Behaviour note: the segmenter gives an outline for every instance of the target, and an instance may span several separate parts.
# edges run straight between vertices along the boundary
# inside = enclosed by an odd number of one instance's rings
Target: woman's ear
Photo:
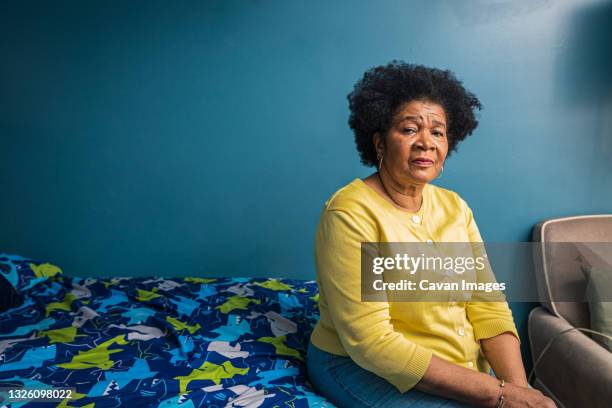
[[[384,142],[382,137],[379,132],[376,132],[373,136],[373,142],[375,149],[377,157],[378,158],[382,157],[384,153]]]

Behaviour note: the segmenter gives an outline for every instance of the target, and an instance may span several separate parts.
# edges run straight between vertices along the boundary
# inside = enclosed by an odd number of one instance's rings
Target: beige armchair
[[[573,327],[590,328],[589,306],[587,302],[578,300],[582,299],[586,289],[586,279],[580,268],[585,256],[585,251],[580,250],[580,243],[599,242],[612,242],[612,215],[596,215],[553,219],[540,223],[534,228],[532,241],[541,243],[534,252],[535,272],[541,306],[532,309],[528,321],[528,333],[534,363],[538,360],[547,344],[558,334]],[[561,335],[554,340],[536,366],[534,386],[566,408],[599,407],[612,408],[612,353],[593,340],[590,334],[573,330]],[[546,245],[551,243],[564,242],[578,244]]]

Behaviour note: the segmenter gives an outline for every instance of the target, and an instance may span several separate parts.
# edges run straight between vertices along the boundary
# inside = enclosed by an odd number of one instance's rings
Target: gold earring
[[[381,167],[382,169],[383,155],[379,154],[378,156],[377,154],[377,157],[379,161],[379,171]]]
[[[439,174],[436,178],[437,179],[441,178],[444,170],[444,166],[443,165]]]

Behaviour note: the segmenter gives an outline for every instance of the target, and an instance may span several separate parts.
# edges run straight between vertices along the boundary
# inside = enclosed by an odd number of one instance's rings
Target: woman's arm
[[[527,379],[522,361],[519,342],[515,336],[509,332],[505,332],[496,336],[485,339],[481,339],[481,347],[485,356],[493,369],[497,377],[520,386],[528,387]]]
[[[504,399],[504,408],[525,407],[555,407],[554,402],[537,390],[528,388],[519,348],[520,343],[511,312],[506,302],[492,301],[483,301],[491,298],[485,295],[482,300],[477,292],[475,298],[466,304],[466,314],[474,329],[475,338],[481,341],[481,346],[485,355],[498,377],[507,381],[503,389]],[[478,372],[446,361],[434,355],[424,376],[415,387],[421,391],[453,398],[479,407],[496,407],[500,396],[500,380],[485,373]],[[459,198],[459,203],[465,214],[468,237],[470,243],[483,243],[471,210],[465,201]],[[489,268],[490,275],[485,274],[484,279],[488,281],[495,278]],[[484,251],[484,245],[475,245],[476,252]]]
[[[336,329],[338,338],[348,355],[357,365],[383,378],[396,387],[401,394],[412,388],[423,376],[429,364],[432,352],[428,349],[412,341],[395,329],[391,321],[389,302],[362,302],[361,297],[361,242],[374,242],[378,240],[376,225],[370,220],[341,209],[326,209],[320,220],[315,243],[315,256],[319,288],[325,299],[329,315]]]
[[[497,407],[501,389],[499,380],[487,374],[468,369],[442,359],[434,355],[423,378],[416,384],[415,388],[421,391],[461,401],[479,407]],[[516,385],[512,383],[506,383],[503,389],[504,401],[503,408],[532,407],[553,408],[557,407],[553,401],[543,395],[540,391]]]
[[[520,351],[520,342],[512,314],[510,309],[505,301],[490,301],[498,297],[502,299],[505,298],[501,292],[489,295],[476,292],[473,300],[467,303],[466,311],[468,318],[473,326],[476,339],[480,341],[481,348],[497,377],[516,385],[523,387],[528,387]],[[478,277],[478,281],[492,282],[496,281],[488,261],[483,241],[471,210],[465,201],[459,199],[466,218],[466,227],[469,239],[474,245],[475,256],[479,256],[484,258],[487,266]]]
[[[421,391],[465,402],[480,407],[495,407],[499,398],[500,386],[500,381],[489,375],[451,363],[434,355],[427,370],[423,378],[416,384],[415,388]]]

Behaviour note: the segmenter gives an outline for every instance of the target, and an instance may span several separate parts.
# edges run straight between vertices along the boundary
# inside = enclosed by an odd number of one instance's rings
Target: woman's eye
[[[442,137],[445,135],[441,132],[433,132],[434,135],[438,137]]]
[[[414,133],[417,131],[413,128],[407,128],[402,131],[405,133]]]

